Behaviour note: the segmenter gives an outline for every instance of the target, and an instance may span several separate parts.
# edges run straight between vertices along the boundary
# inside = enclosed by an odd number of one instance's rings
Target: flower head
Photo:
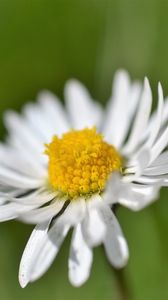
[[[66,108],[62,106],[59,100],[49,92],[44,92],[39,95],[37,103],[28,104],[24,107],[22,116],[10,111],[5,114],[5,123],[9,133],[8,140],[0,145],[0,221],[18,219],[25,222],[36,224],[22,256],[19,273],[19,279],[22,287],[42,276],[50,266],[57,254],[70,228],[73,228],[73,232],[68,263],[69,269],[69,278],[72,284],[78,286],[84,283],[89,277],[93,257],[92,248],[102,243],[104,245],[108,260],[117,268],[123,267],[127,263],[128,257],[128,247],[118,222],[113,212],[113,205],[117,203],[134,210],[141,209],[156,199],[161,186],[167,186],[168,160],[168,154],[165,149],[168,143],[168,130],[167,126],[168,114],[168,101],[164,101],[161,85],[158,86],[158,106],[155,112],[151,114],[152,96],[148,80],[146,78],[143,86],[138,82],[131,83],[129,76],[125,71],[119,71],[115,76],[112,95],[105,111],[97,102],[93,101],[85,88],[77,81],[69,81],[65,88],[65,94]]]
[[[86,128],[82,130],[73,130],[63,135],[63,138],[54,137],[51,143],[47,145],[46,153],[49,157],[48,170],[49,182],[52,188],[59,192],[67,195],[72,200],[80,196],[90,197],[93,193],[101,193],[104,189],[108,176],[115,171],[119,171],[121,167],[121,157],[113,146],[103,141],[103,136],[97,133],[95,128],[90,129]]]

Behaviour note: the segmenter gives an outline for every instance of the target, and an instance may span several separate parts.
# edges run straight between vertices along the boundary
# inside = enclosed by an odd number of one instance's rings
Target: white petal
[[[17,218],[29,223],[36,223],[43,221],[48,220],[50,216],[57,213],[56,208],[59,211],[58,203],[50,205],[47,207],[39,207],[54,199],[56,199],[56,196],[48,193],[49,194],[38,194],[38,191],[37,191],[30,193],[30,195],[28,196],[18,198],[14,197],[12,197],[9,193],[4,195],[2,204],[4,203],[4,210],[6,206],[6,210],[8,214],[11,210]],[[8,213],[7,209],[9,207],[9,211]],[[53,213],[52,209],[55,209]]]
[[[6,201],[5,197],[4,196],[0,196],[0,205],[4,204]]]
[[[57,193],[55,192],[44,191],[43,189],[39,189],[32,192],[27,196],[22,196],[16,197],[6,194],[7,199],[10,201],[22,204],[22,205],[26,205],[28,206],[33,205],[37,206],[37,207],[47,203],[48,202],[52,200],[57,198]]]
[[[168,126],[161,135],[156,141],[154,145],[151,150],[151,153],[150,164],[156,159],[165,148],[167,146],[168,142]]]
[[[144,133],[146,129],[151,110],[152,100],[152,96],[150,86],[148,81],[147,78],[145,78],[143,91],[142,94],[140,101],[140,106],[137,110],[137,114],[132,128],[130,136],[127,143],[123,149],[123,153],[126,154],[133,152],[138,145],[140,141],[140,137],[143,136]]]
[[[164,165],[152,167],[147,168],[143,173],[143,175],[153,175],[151,176],[158,175],[167,174],[168,172],[168,164],[166,164]]]
[[[46,171],[47,169],[46,160],[44,164],[44,157],[45,155],[42,153],[39,154],[31,152],[28,147],[26,147],[22,141],[18,139],[14,139],[16,138],[13,136],[7,139],[8,144],[6,145],[0,144],[3,149],[3,154],[6,149],[6,155],[8,155],[8,153],[11,157],[11,160],[15,158],[16,161],[18,161],[18,157],[22,157],[25,162],[25,165],[29,165],[29,170],[35,174],[37,173],[43,175]],[[6,161],[6,158],[3,159]],[[46,159],[48,157],[45,157],[45,158]]]
[[[25,205],[21,203],[9,202],[10,203],[6,202],[8,203],[3,203],[5,204],[1,206],[1,212],[2,216],[1,217],[1,221],[3,221],[11,218],[10,216],[12,215],[12,219],[18,217],[16,218],[20,218],[20,215],[28,214],[34,210],[36,210],[36,204],[26,205]],[[6,196],[6,201],[10,201],[10,197],[9,200]]]
[[[117,200],[122,189],[122,187],[123,183],[122,183],[120,174],[116,173],[115,173],[111,175],[107,183],[104,193],[102,195],[103,201],[108,204],[111,204],[116,203],[116,199]]]
[[[132,210],[137,211],[141,210],[142,209],[154,201],[155,201],[158,196],[160,186],[159,184],[151,185],[145,185],[141,184],[137,185],[132,183],[133,184],[127,184],[127,186],[120,194],[118,201],[120,204],[125,206]]]
[[[51,125],[50,124],[50,118],[48,121],[46,118],[40,106],[41,105],[39,105],[32,103],[28,103],[28,104],[24,106],[23,112],[25,117],[28,121],[32,129],[36,131],[41,139],[42,139],[43,143],[49,142],[54,134],[56,134],[56,132],[53,133],[53,129]]]
[[[24,119],[16,113],[12,111],[9,111],[4,114],[4,121],[7,128],[11,134],[15,136],[15,138],[19,139],[23,142],[25,146],[29,147],[29,149],[34,149],[34,152],[41,152],[43,149],[43,145],[40,139],[38,139],[38,135],[35,135],[34,131],[32,130],[31,129]]]
[[[123,178],[124,181],[128,182],[137,180],[138,178],[144,171],[148,165],[150,160],[150,150],[146,148],[147,149],[141,149],[141,151],[136,154],[135,155],[132,159],[133,160],[128,161],[127,165],[126,166],[125,173],[124,171],[125,175]]]
[[[70,129],[70,125],[68,121],[67,116],[62,105],[61,104],[60,100],[54,95],[51,92],[47,91],[42,91],[38,96],[38,100],[45,115],[47,120],[52,128],[52,130],[51,134],[56,134],[60,136],[61,135],[66,132]]]
[[[135,211],[139,210],[150,204],[152,202],[158,197],[158,195],[161,185],[163,185],[163,179],[161,178],[157,178],[158,180],[154,182],[154,185],[152,185],[152,182],[147,183],[147,185],[143,184],[137,184],[123,181],[124,177],[120,177],[120,175],[118,174],[113,174],[109,180],[109,181],[105,190],[105,191],[102,196],[104,200],[105,203],[110,204],[119,203]],[[141,178],[145,178],[141,176],[142,177],[136,178],[137,182],[138,182],[139,178],[141,183]]]
[[[43,186],[44,182],[44,179],[34,179],[27,176],[24,176],[19,174],[14,171],[4,168],[1,165],[0,172],[0,182],[9,186],[12,186],[17,188],[26,189],[30,189],[37,188]]]
[[[158,89],[158,93],[159,101],[156,114],[155,121],[154,123],[153,121],[153,126],[151,126],[151,131],[150,129],[149,137],[146,143],[145,142],[145,147],[151,147],[153,144],[157,136],[161,126],[162,122],[162,118],[164,103],[163,96],[163,92],[161,84],[159,82]]]
[[[118,142],[118,137],[120,140],[120,132],[122,131],[120,119],[121,120],[123,116],[123,110],[125,113],[125,109],[129,107],[128,103],[127,102],[127,98],[130,91],[130,80],[129,76],[127,72],[123,70],[119,70],[115,75],[112,88],[112,95],[108,103],[106,111],[106,118],[103,130],[105,136],[105,140],[116,146],[117,146]],[[116,125],[117,126],[117,130],[115,130]],[[119,133],[118,135],[118,131],[119,129]]]
[[[61,210],[62,209],[65,202],[65,201],[57,199],[56,199],[54,203],[50,204],[47,206],[40,208],[33,209],[26,212],[27,213],[21,212],[23,211],[18,212],[19,216],[19,219],[23,221],[28,223],[32,223],[36,224],[38,223],[42,223],[50,219],[58,214]]]
[[[41,246],[41,248],[38,257],[37,257],[33,268],[31,272],[30,281],[34,281],[40,278],[49,268],[56,257],[63,242],[68,232],[69,228],[69,226],[65,224],[66,225],[60,225],[56,223],[55,223],[53,227],[48,231],[47,235],[47,239]]]
[[[61,245],[68,231],[68,227],[64,226],[54,226],[49,230],[50,221],[36,226],[31,235],[25,249],[20,263],[19,274],[19,281],[22,287],[24,287],[31,281],[33,281],[42,276],[51,264],[53,260],[58,252]]]
[[[106,233],[104,241],[104,245],[107,257],[110,262],[114,267],[119,268],[123,267],[126,265],[129,256],[127,243],[124,237],[119,224],[115,216],[109,207],[104,205],[104,206],[101,211],[102,217],[107,227]]]
[[[168,177],[164,175],[164,177],[161,183],[162,183],[161,186],[163,186],[167,187],[168,185]]]
[[[163,125],[167,122],[168,118],[168,97],[165,98],[163,113],[162,120],[162,125]]]
[[[137,151],[137,153],[135,153],[135,159],[136,157],[138,161],[139,160],[138,155],[142,156],[141,152],[142,153],[146,151],[148,152],[149,157],[147,163],[144,163],[145,161],[142,157],[141,161],[141,165],[143,165],[143,169],[140,165],[140,170],[138,171],[136,175],[140,175],[145,167],[149,164],[151,157],[151,155],[150,150],[154,143],[157,137],[162,123],[163,111],[164,106],[163,93],[162,88],[160,82],[158,86],[159,103],[157,108],[157,112],[155,114],[154,119],[152,115],[153,122],[149,122],[149,124],[144,135],[144,143],[142,143],[142,145]]]
[[[0,206],[0,222],[2,222],[14,219],[17,217],[16,209],[15,204],[11,203],[7,204],[5,204]]]
[[[97,203],[97,208],[95,202],[95,207],[93,207],[90,205],[89,205],[92,201],[91,199],[87,204],[87,209],[85,218],[82,223],[81,226],[83,235],[87,243],[90,247],[93,247],[98,245],[101,244],[104,238],[106,230],[106,227],[101,217],[98,209],[101,204],[99,203]],[[96,199],[96,202],[103,202],[103,199]]]
[[[151,165],[151,167],[156,166],[158,166],[163,165],[168,163],[168,151],[164,151],[164,152],[160,154],[157,158]]]
[[[124,71],[118,71],[115,76],[112,91],[112,96],[108,104],[107,109],[105,124],[103,130],[106,141],[114,145],[118,148],[120,148],[126,136],[129,129],[130,124],[140,95],[141,85],[138,83],[130,84],[130,80],[128,74]]]
[[[5,196],[13,197],[17,197],[23,194],[23,193],[27,193],[27,190],[21,190],[16,188],[10,187],[6,187],[8,186],[2,185],[0,183],[0,197],[7,197]]]
[[[46,155],[44,155],[44,142],[41,138],[39,134],[36,134],[35,130],[32,129],[28,121],[24,118],[16,113],[12,111],[9,111],[5,113],[4,118],[5,124],[10,134],[8,138],[8,143],[13,147],[19,150],[19,152],[24,153],[28,158],[32,157],[33,161],[35,161],[35,160],[41,164],[46,164],[48,160]]]
[[[159,110],[160,110],[158,105],[157,111],[154,111],[151,115],[148,126],[146,130],[146,133],[144,135],[144,139],[146,139],[150,134],[150,133],[155,126],[156,120],[158,120]],[[165,100],[163,106],[161,121],[161,126],[159,127],[164,127],[166,122],[167,122],[168,116],[168,98],[165,98]],[[159,97],[161,96],[162,98],[162,90],[160,90],[159,93],[160,93]]]
[[[28,175],[30,177],[37,178],[41,178],[47,175],[47,169],[43,167],[43,166],[36,163],[35,159],[34,159],[32,164],[29,159],[28,161],[27,158],[21,151],[18,156],[18,152],[17,150],[2,144],[0,144],[0,162],[2,165],[3,166],[14,170],[24,175]]]
[[[65,97],[67,109],[71,119],[72,123],[72,127],[76,129],[82,129],[86,127],[90,127],[95,126],[99,127],[102,113],[102,111],[98,103],[92,101],[92,100],[88,92],[85,87],[76,80],[72,80],[68,82],[67,83],[65,87]]]
[[[37,256],[38,258],[39,252],[39,248],[41,251],[41,245],[43,245],[43,241],[47,239],[47,234],[49,223],[50,222],[46,222],[42,224],[36,226],[31,235],[25,249],[20,263],[19,274],[19,281],[22,288],[23,286],[23,288],[27,285],[30,280],[31,275],[31,271],[34,266]]]
[[[85,216],[86,210],[86,205],[85,200],[84,198],[80,198],[75,201],[71,201],[64,212],[58,220],[58,222],[65,222],[63,223],[68,224],[72,226],[73,226],[77,224],[83,220]]]
[[[90,275],[90,271],[92,263],[93,255],[92,256],[92,251],[88,246],[85,241],[83,237],[80,224],[78,224],[75,228],[73,234],[71,245],[69,261],[68,263],[69,269],[69,279],[72,285],[76,286],[80,286],[88,279]]]
[[[138,183],[141,183],[147,185],[151,185],[160,184],[162,187],[163,183],[164,179],[165,179],[165,175],[164,174],[162,179],[160,176],[140,176],[137,180]]]

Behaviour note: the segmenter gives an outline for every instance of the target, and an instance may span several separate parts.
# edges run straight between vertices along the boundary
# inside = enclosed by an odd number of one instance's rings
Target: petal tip
[[[70,284],[75,287],[78,288],[85,284],[85,283],[88,279],[90,275],[90,271],[89,273],[86,277],[85,275],[85,278],[78,278],[80,277],[79,275],[77,279],[77,276],[75,279],[74,274],[71,274],[70,270],[69,272],[69,276],[68,276]]]
[[[158,86],[158,93],[163,99],[163,89],[161,83],[159,81]]]
[[[144,86],[149,89],[150,89],[149,79],[145,76],[144,81]]]
[[[73,79],[69,79],[65,84],[64,89],[65,101],[68,98],[73,99],[71,98],[76,98],[80,97],[81,93],[86,93],[86,89],[85,86],[76,79],[75,78],[71,78]]]
[[[27,286],[28,282],[28,281],[25,277],[25,275],[21,273],[20,275],[19,273],[19,282],[21,287],[24,288]]]

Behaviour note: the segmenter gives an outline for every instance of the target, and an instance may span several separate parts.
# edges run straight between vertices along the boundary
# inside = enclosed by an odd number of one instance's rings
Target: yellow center
[[[71,199],[83,195],[90,195],[93,193],[103,191],[108,177],[112,172],[121,170],[122,160],[119,154],[114,147],[103,141],[103,136],[96,132],[96,128],[89,129],[87,128],[82,130],[73,130],[67,133],[63,134],[62,139],[55,136],[50,144],[46,145],[46,149],[45,153],[49,156],[48,173],[50,185],[56,190],[68,195]]]

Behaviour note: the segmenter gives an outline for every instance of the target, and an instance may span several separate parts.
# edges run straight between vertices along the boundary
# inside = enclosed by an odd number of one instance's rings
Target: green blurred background
[[[42,89],[49,89],[62,96],[64,83],[68,79],[74,77],[82,81],[89,89],[94,97],[105,103],[110,93],[112,78],[116,69],[121,67],[128,69],[132,77],[142,79],[146,74],[151,82],[155,98],[157,89],[157,81],[161,80],[166,95],[168,92],[168,69],[167,56],[168,50],[167,27],[168,1],[160,0],[44,0],[0,0],[0,118],[5,109],[9,108],[20,109],[27,100],[35,99],[37,93]],[[15,222],[3,223],[0,227],[0,300],[31,299],[40,299],[75,300],[79,299],[106,300],[121,300],[122,279],[126,282],[131,295],[129,299],[142,300],[168,299],[168,213],[167,193],[164,189],[161,194],[162,199],[140,213],[133,213],[121,207],[118,212],[118,216],[129,244],[130,250],[130,261],[125,270],[120,274],[121,280],[116,279],[115,273],[108,264],[101,247],[95,250],[94,262],[90,279],[82,288],[76,289],[70,286],[67,277],[67,263],[68,251],[70,236],[65,243],[57,259],[45,276],[35,283],[29,285],[26,289],[22,290],[18,284],[17,275],[20,258],[26,242],[33,227]],[[1,136],[5,135],[1,117]]]

